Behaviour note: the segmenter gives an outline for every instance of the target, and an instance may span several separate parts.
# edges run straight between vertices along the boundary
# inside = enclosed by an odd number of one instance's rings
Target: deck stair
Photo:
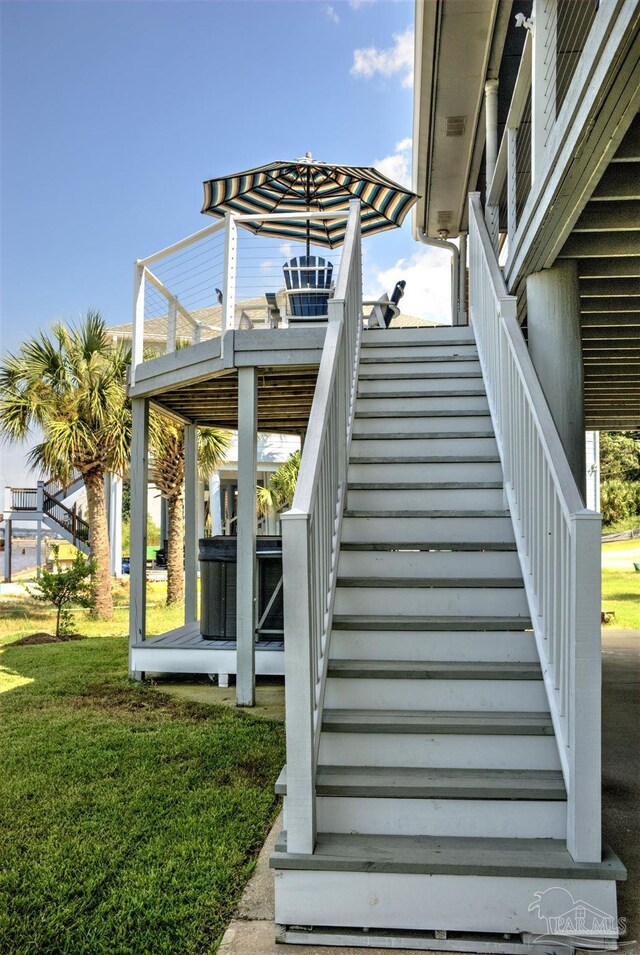
[[[625,870],[608,848],[601,863],[579,863],[567,852],[567,795],[512,524],[503,489],[503,474],[473,332],[467,328],[372,331],[363,333],[357,392],[315,784],[316,844],[312,854],[288,852],[285,830],[270,861],[276,872],[276,914],[281,940],[293,943],[359,945],[521,953],[541,950],[532,940],[545,932],[533,894],[558,885],[603,912],[615,911],[615,881]],[[551,940],[543,951],[569,952],[566,939]],[[286,766],[276,788],[285,796],[285,828],[287,781]]]

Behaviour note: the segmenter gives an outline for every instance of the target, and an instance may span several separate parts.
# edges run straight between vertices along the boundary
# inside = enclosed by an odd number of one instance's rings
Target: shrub
[[[40,601],[53,604],[57,611],[56,622],[56,638],[68,636],[73,632],[74,620],[70,607],[71,603],[83,607],[92,607],[92,592],[90,579],[95,570],[95,560],[86,558],[78,552],[71,567],[63,571],[59,561],[59,549],[56,545],[53,549],[55,570],[50,571],[43,567],[41,576],[33,589],[27,588],[30,595]]]

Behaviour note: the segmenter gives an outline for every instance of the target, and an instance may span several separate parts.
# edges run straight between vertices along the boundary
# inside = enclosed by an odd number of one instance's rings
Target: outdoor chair
[[[404,294],[404,290],[406,286],[406,280],[400,280],[395,285],[394,290],[390,299],[386,293],[379,299],[374,301],[365,301],[363,305],[373,307],[369,314],[367,327],[370,329],[375,328],[387,328],[395,317],[401,313],[398,304]]]
[[[283,268],[286,288],[285,293],[288,301],[289,322],[326,321],[328,317],[328,302],[331,292],[333,265],[321,257],[303,255],[291,259]]]

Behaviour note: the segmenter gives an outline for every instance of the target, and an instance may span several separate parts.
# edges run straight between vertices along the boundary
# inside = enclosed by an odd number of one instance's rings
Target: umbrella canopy
[[[280,238],[306,240],[308,249],[310,243],[335,248],[344,242],[346,229],[346,210],[349,199],[356,198],[361,201],[361,219],[362,235],[368,235],[400,226],[418,196],[385,176],[373,168],[335,165],[314,161],[308,153],[305,158],[289,162],[277,162],[233,175],[204,182],[204,201],[202,212],[219,217],[229,213],[248,215],[255,213],[297,213],[307,211],[336,212],[336,219],[310,220],[246,221],[241,224],[257,234]]]

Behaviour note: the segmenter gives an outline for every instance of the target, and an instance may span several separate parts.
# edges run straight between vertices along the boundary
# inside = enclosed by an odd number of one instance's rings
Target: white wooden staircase
[[[502,422],[471,327],[363,331],[355,356],[347,434],[348,458],[327,558],[316,529],[320,502],[328,497],[320,467],[297,496],[284,530],[288,764],[277,785],[285,797],[285,829],[270,860],[275,872],[277,935],[284,942],[503,953],[569,952],[580,943],[546,919],[561,916],[575,903],[606,916],[590,939],[597,947],[617,947],[615,879],[624,878],[624,868],[611,849],[599,845],[599,738],[594,729],[593,778],[588,779],[578,759],[584,743],[574,727],[581,710],[563,688],[573,651],[556,650],[575,633],[574,613],[561,613],[538,579],[545,571],[535,543],[523,545],[519,515],[511,510],[515,481],[506,482],[495,421]],[[307,459],[331,447],[331,401],[321,393],[317,401],[320,425]],[[576,564],[562,541],[563,527],[548,517],[563,562]],[[543,464],[535,458],[534,430],[527,433],[536,477],[545,489]],[[552,516],[548,491],[541,490],[540,510]],[[548,628],[554,618],[559,631],[550,650]],[[593,687],[592,704],[599,714],[599,688]],[[573,697],[583,692],[573,670]]]

